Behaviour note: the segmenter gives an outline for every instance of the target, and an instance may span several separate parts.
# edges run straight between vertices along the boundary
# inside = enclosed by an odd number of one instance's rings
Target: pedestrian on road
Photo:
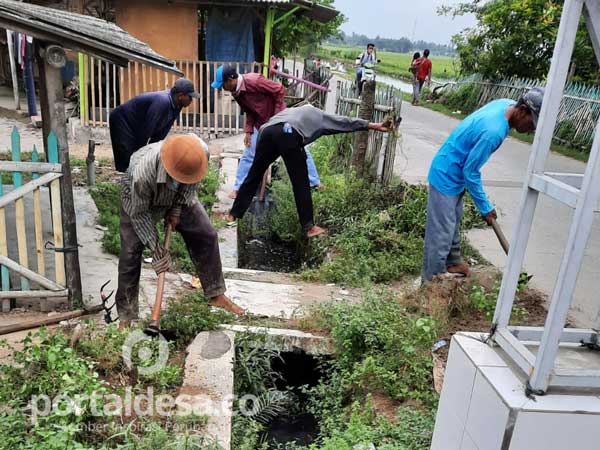
[[[417,101],[419,94],[419,81],[417,77],[421,60],[421,56],[419,52],[414,52],[411,64],[409,68],[409,72],[411,72],[413,76],[413,97],[412,104],[415,105]]]
[[[170,90],[144,93],[133,98],[117,107],[110,113],[109,120],[110,133],[116,169],[121,172],[126,172],[131,156],[134,152],[150,143],[161,141],[167,136],[174,122],[179,116],[182,109],[189,106],[194,98],[201,98],[195,91],[193,83],[189,80],[180,77]]]
[[[419,104],[420,97],[424,83],[427,81],[429,87],[431,85],[432,63],[429,57],[430,53],[429,49],[425,49],[423,53],[423,57],[420,58],[413,63],[418,66],[417,75],[417,82],[415,99],[413,103],[415,105]]]
[[[296,108],[289,108],[272,117],[260,130],[257,141],[256,155],[247,177],[241,186],[230,213],[230,220],[241,219],[249,207],[265,171],[279,156],[283,158],[293,189],[297,210],[302,228],[308,238],[322,234],[326,230],[314,224],[312,199],[309,184],[306,161],[307,157],[304,147],[323,136],[371,129],[386,132],[390,130],[382,124],[370,123],[366,120],[328,114],[310,105]]]
[[[523,133],[529,133],[535,131],[543,99],[544,88],[537,87],[522,95],[517,102],[507,99],[495,100],[465,118],[450,135],[433,159],[428,176],[429,188],[422,274],[422,284],[430,281],[434,275],[446,272],[469,275],[469,266],[461,259],[460,244],[460,223],[462,218],[464,192],[468,191],[486,223],[490,226],[497,217],[497,213],[487,197],[482,185],[480,169],[500,146],[507,136],[511,128]]]
[[[160,242],[156,224],[164,219],[182,235],[207,299],[210,305],[223,308],[235,314],[242,314],[243,310],[225,296],[225,286],[222,269],[217,234],[211,223],[205,210],[198,200],[198,190],[208,168],[208,146],[195,134],[171,136],[165,140],[147,145],[133,154],[129,167],[121,179],[122,201],[120,216],[120,229],[121,247],[118,270],[119,274],[116,302],[121,329],[129,326],[131,321],[138,319],[138,298],[143,248],[149,248],[153,254],[152,265],[157,274],[168,271],[171,262],[169,253]]]
[[[285,98],[285,87],[281,84],[267,79],[261,74],[255,73],[239,74],[233,65],[223,65],[218,68],[215,75],[215,81],[211,84],[214,89],[224,89],[232,93],[234,98],[246,115],[244,144],[245,148],[238,165],[233,191],[229,198],[235,198],[240,187],[247,176],[255,156],[258,129],[263,125],[273,116],[286,108]],[[309,177],[311,187],[321,188],[319,176],[313,159],[310,152],[306,151]]]

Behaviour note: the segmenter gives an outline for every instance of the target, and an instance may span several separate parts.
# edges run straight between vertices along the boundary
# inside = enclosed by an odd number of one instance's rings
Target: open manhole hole
[[[250,393],[254,396],[250,403],[245,405],[245,409],[254,411],[244,419],[235,416],[234,420],[251,420],[259,427],[259,442],[266,443],[269,450],[281,450],[293,443],[299,446],[307,446],[315,442],[319,433],[318,421],[309,410],[310,402],[310,388],[317,386],[326,374],[323,369],[331,356],[312,355],[301,349],[295,348],[291,351],[282,351],[274,350],[272,345],[266,345],[264,336],[248,334],[237,334],[236,339],[235,380],[236,398],[242,398]],[[235,435],[232,447],[235,448]]]

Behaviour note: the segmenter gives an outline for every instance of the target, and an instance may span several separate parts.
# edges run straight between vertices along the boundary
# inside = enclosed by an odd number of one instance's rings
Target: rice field
[[[403,78],[410,79],[411,75],[408,71],[412,58],[412,53],[400,53],[379,51],[377,55],[381,62],[377,67],[377,71],[383,74],[397,78]],[[340,60],[347,64],[353,64],[357,56],[366,49],[357,47],[338,47],[326,45],[321,47],[319,51],[315,56],[328,61]],[[455,78],[459,67],[458,59],[454,57],[444,56],[439,56],[431,54],[433,77],[437,79]]]

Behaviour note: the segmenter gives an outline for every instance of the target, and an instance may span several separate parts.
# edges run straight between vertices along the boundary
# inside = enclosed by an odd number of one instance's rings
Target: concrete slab
[[[262,335],[266,336],[265,347],[282,352],[292,352],[303,351],[311,355],[327,355],[332,354],[333,350],[331,341],[327,338],[298,330],[285,329],[237,325],[221,325],[221,329],[242,333],[249,333]]]
[[[96,229],[98,214],[96,206],[87,189],[83,188],[75,188],[73,192],[77,225],[78,241],[81,246],[79,253],[84,303],[89,304],[100,304],[100,288],[107,280],[112,280],[111,287],[116,290],[118,275],[118,258],[105,252],[102,248],[103,231]]]
[[[221,174],[224,180],[217,192],[217,196],[219,201],[213,210],[217,212],[227,213],[233,204],[233,200],[228,197],[233,190],[238,163],[238,160],[233,158],[225,158],[221,160]]]
[[[303,302],[301,301],[302,291],[300,287],[287,284],[279,284],[233,280],[226,280],[227,292],[228,296],[238,305],[253,314],[260,316],[278,317],[288,319],[299,314]]]
[[[201,434],[207,434],[213,439],[225,450],[229,450],[231,445],[231,424],[233,391],[234,387],[233,368],[235,353],[235,333],[231,331],[213,331],[200,333],[188,348],[188,355],[186,359],[183,385],[180,390],[180,398],[178,404],[178,409],[186,409],[210,416],[205,430]]]

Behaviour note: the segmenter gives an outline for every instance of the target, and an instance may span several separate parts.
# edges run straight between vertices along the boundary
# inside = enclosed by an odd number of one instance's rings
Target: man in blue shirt
[[[465,118],[450,135],[433,159],[428,178],[429,185],[422,279],[423,284],[429,281],[437,274],[448,272],[469,275],[469,267],[461,260],[460,245],[460,226],[463,210],[463,198],[466,189],[469,193],[488,226],[497,218],[496,212],[486,195],[482,185],[480,169],[500,146],[512,128],[522,133],[528,133],[535,130],[544,94],[544,88],[535,88],[524,94],[517,102],[506,99],[495,100]]]
[[[170,90],[144,93],[133,98],[113,110],[110,115],[109,120],[110,133],[116,169],[121,172],[125,172],[128,168],[131,155],[136,151],[150,143],[154,143],[165,139],[175,121],[184,107],[188,107],[191,103],[193,98],[201,98],[195,91],[193,83],[189,80],[180,77]]]

